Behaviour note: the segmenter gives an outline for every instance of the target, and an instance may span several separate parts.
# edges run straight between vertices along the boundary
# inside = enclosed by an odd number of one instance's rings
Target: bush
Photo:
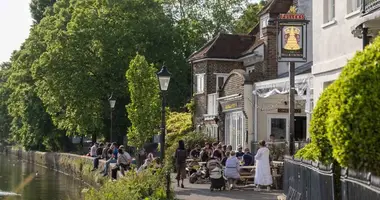
[[[310,129],[309,129],[311,137],[311,143],[301,150],[297,152],[296,157],[303,158],[309,160],[317,161],[321,162],[325,164],[329,164],[333,162],[332,153],[332,147],[328,138],[327,127],[327,120],[329,116],[329,103],[331,96],[331,94],[335,92],[334,89],[334,83],[324,90],[319,99],[316,106],[313,111],[312,119],[310,125]]]
[[[166,157],[165,159],[167,163],[172,163],[173,165],[171,166],[174,166],[174,157],[173,157],[175,152],[178,147],[178,142],[179,140],[183,140],[185,144],[185,148],[189,150],[194,149],[197,144],[201,145],[201,146],[205,144],[205,142],[207,142],[212,143],[216,141],[215,138],[212,138],[203,133],[197,132],[192,132],[185,135],[180,136],[176,138],[175,139],[175,140],[170,142],[172,145],[167,147],[166,153]],[[168,143],[169,144],[169,140]]]
[[[166,140],[168,145],[171,146],[176,140],[176,138],[184,135],[192,131],[192,117],[191,113],[185,112],[168,112],[168,117],[166,122],[167,126],[167,133]]]
[[[328,136],[333,148],[333,156],[338,162],[342,166],[364,171],[370,171],[376,174],[380,175],[380,168],[377,167],[380,162],[380,133],[380,126],[379,120],[380,106],[380,39],[379,37],[362,52],[358,52],[352,60],[350,60],[343,70],[339,78],[334,84],[335,90],[329,95],[330,103],[329,108],[330,112],[327,123]]]
[[[174,194],[172,191],[171,197],[167,198],[166,195],[166,182],[161,180],[165,180],[165,174],[162,170],[155,173],[149,170],[147,170],[139,173],[131,172],[126,173],[126,176],[122,178],[115,182],[108,182],[104,185],[97,189],[93,188],[84,194],[86,200],[112,200],[116,199],[121,200],[135,200],[139,199],[154,200],[167,200],[174,199]]]

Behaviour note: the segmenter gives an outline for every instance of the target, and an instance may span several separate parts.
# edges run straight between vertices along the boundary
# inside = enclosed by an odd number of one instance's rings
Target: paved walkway
[[[282,191],[260,192],[256,192],[251,189],[247,188],[243,190],[223,191],[215,191],[211,192],[209,188],[211,186],[208,184],[191,184],[185,179],[185,189],[178,188],[176,182],[173,181],[173,186],[175,186],[176,197],[181,200],[205,200],[209,199],[218,200],[277,200],[277,196],[281,195]]]

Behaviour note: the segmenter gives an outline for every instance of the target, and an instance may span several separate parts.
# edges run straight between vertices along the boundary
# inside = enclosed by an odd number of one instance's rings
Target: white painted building
[[[313,62],[312,73],[314,77],[314,100],[316,101],[324,89],[335,80],[337,79],[343,67],[346,65],[347,61],[353,57],[356,51],[362,50],[364,45],[368,44],[370,38],[365,36],[376,36],[380,26],[379,16],[380,12],[377,10],[380,6],[380,0],[365,0],[364,5],[361,0],[317,0],[313,1],[313,20]]]

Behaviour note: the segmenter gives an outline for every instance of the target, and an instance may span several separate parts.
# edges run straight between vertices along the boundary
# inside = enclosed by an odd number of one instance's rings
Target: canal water
[[[81,199],[81,192],[83,188],[88,187],[86,184],[70,176],[65,175],[61,173],[19,160],[16,157],[2,154],[0,154],[0,199],[3,200],[66,200],[77,200]],[[12,196],[2,197],[2,192],[4,195],[4,192],[12,192],[22,195],[20,196]]]

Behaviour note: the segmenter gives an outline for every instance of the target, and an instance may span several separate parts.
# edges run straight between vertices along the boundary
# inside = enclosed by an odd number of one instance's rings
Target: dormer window
[[[262,16],[260,20],[260,38],[263,38],[263,29],[267,27],[268,26],[269,18],[269,14],[266,14]]]

